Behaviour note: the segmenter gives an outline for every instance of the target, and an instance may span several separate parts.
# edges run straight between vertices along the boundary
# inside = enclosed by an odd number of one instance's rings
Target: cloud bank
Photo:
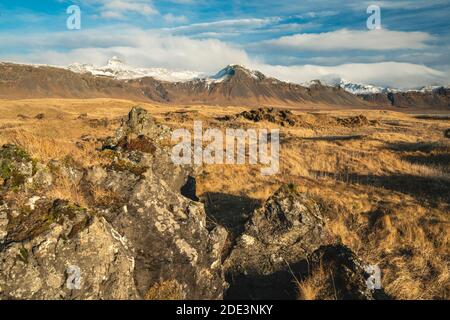
[[[289,66],[269,63],[262,56],[249,54],[248,46],[234,44],[210,37],[197,38],[184,35],[177,35],[173,30],[205,31],[210,27],[240,27],[270,24],[277,17],[264,19],[245,19],[227,20],[168,29],[143,29],[125,24],[81,30],[76,32],[51,32],[22,34],[18,35],[10,32],[0,32],[0,56],[2,60],[60,65],[64,66],[77,62],[102,65],[113,56],[119,56],[135,67],[161,67],[177,70],[189,70],[214,74],[228,64],[240,64],[285,81],[299,83],[314,79],[344,78],[350,81],[376,85],[403,88],[412,88],[436,84],[446,84],[450,82],[450,67],[442,71],[418,64],[394,61],[375,61],[363,63],[343,63],[338,59],[333,66],[325,63],[327,59],[335,59],[335,57],[318,56],[310,58],[313,64],[300,65],[295,63]],[[432,35],[422,32],[405,32],[385,30],[373,31],[358,31],[343,29],[330,32],[314,34],[296,34],[267,41],[261,41],[254,46],[269,52],[294,51],[329,52],[341,50],[368,50],[383,52],[387,50],[423,49],[428,48],[435,39]],[[124,1],[112,2],[105,3],[105,10],[113,9],[121,12],[134,9]],[[167,19],[175,22],[182,21],[170,16]],[[13,52],[16,47],[24,48],[19,52]],[[64,48],[59,46],[64,42]]]
[[[426,32],[407,32],[393,31],[381,29],[381,30],[366,31],[342,29],[330,32],[314,34],[299,34],[281,37],[279,39],[264,41],[264,45],[278,47],[282,49],[318,51],[343,50],[375,50],[380,51],[389,50],[412,49],[424,49],[428,47],[427,43],[435,39]]]

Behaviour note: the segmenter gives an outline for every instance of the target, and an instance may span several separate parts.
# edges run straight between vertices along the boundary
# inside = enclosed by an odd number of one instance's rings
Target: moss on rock
[[[0,150],[0,176],[3,181],[3,184],[5,184],[10,188],[16,188],[24,184],[28,178],[32,177],[36,172],[36,167],[37,163],[27,152],[20,148],[15,145],[8,144],[3,146]]]

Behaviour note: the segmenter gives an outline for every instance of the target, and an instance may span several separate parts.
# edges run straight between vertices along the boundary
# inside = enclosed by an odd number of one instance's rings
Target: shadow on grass
[[[323,136],[311,137],[307,137],[301,138],[301,140],[314,141],[344,141],[355,140],[359,140],[363,139],[367,137],[367,135],[344,135],[342,136]]]
[[[254,209],[260,206],[261,202],[257,200],[244,196],[239,196],[222,193],[208,192],[201,195],[200,200],[204,203],[207,216],[211,220],[210,223],[215,223],[223,226],[230,232],[233,239],[240,235],[244,230],[244,226],[249,216]]]
[[[319,266],[324,267],[330,274],[323,279],[325,281],[320,288],[322,297],[333,297],[338,300],[353,300],[366,299],[370,296],[363,292],[366,291],[366,280],[369,275],[364,270],[360,265],[360,262],[350,249],[340,244],[323,245],[310,254],[309,258],[303,257],[298,261],[270,274],[255,274],[250,271],[246,273],[227,274],[226,279],[230,284],[229,288],[225,293],[224,299],[229,300],[295,300],[299,298],[299,288],[298,284],[316,271]],[[391,299],[382,289],[373,291],[370,295],[377,300]]]
[[[425,142],[409,143],[403,142],[401,143],[389,143],[385,146],[391,150],[396,152],[400,152],[401,159],[410,163],[429,167],[433,169],[437,169],[447,173],[450,172],[450,144],[442,142]],[[403,152],[409,154],[402,154]]]
[[[445,172],[450,172],[450,153],[444,153],[440,154],[420,155],[403,156],[402,159],[409,162],[409,163],[423,165],[433,168],[437,168]]]
[[[332,173],[319,171],[312,171],[311,173],[317,176],[323,176],[332,178],[339,181],[356,184],[378,187],[410,195],[416,198],[433,202],[441,202],[450,203],[450,179],[444,177],[434,176],[419,176],[404,174],[382,175],[364,175],[351,173],[344,175],[337,175]]]
[[[413,143],[409,142],[397,142],[393,143],[386,143],[384,147],[392,151],[403,152],[423,152],[427,153],[436,152],[450,152],[450,145],[440,142],[417,142]]]
[[[226,300],[294,300],[298,298],[298,288],[295,276],[296,277],[305,278],[308,273],[308,264],[306,260],[304,260],[283,269],[269,275],[253,274],[250,273],[246,274],[227,274],[226,279],[230,286],[226,292],[224,298]]]

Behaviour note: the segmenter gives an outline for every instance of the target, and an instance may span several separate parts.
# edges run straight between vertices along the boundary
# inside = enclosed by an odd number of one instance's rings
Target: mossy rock
[[[16,188],[24,184],[28,178],[32,177],[36,172],[36,166],[37,162],[25,151],[15,145],[8,144],[3,146],[0,150],[0,177],[9,188]]]
[[[123,159],[119,159],[119,160],[113,162],[109,167],[109,169],[120,172],[125,172],[123,171],[129,172],[137,176],[142,176],[148,169],[149,168],[145,166],[141,166],[136,164],[131,161]]]
[[[50,230],[51,226],[55,224],[66,225],[65,238],[70,239],[89,226],[92,220],[93,214],[86,209],[71,203],[65,200],[57,200],[52,202],[46,201],[39,203],[33,211],[23,207],[20,215],[16,217],[9,217],[7,242],[19,242],[32,239]]]

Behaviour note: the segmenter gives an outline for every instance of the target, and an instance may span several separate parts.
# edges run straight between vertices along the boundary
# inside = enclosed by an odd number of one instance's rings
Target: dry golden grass
[[[182,288],[179,283],[175,280],[168,280],[166,281],[162,281],[150,287],[145,295],[144,300],[183,300],[182,292]]]
[[[84,207],[88,207],[88,203],[84,196],[82,191],[80,190],[80,186],[78,185],[67,176],[59,176],[54,183],[51,189],[45,194],[51,199],[61,199],[70,201]]]
[[[90,191],[92,195],[92,199],[93,203],[97,206],[110,206],[121,202],[123,197],[119,194],[118,193],[108,189],[105,189],[100,186],[96,185],[92,185],[90,188]]]
[[[298,300],[316,300],[320,299],[320,292],[326,290],[328,283],[328,275],[321,264],[311,275],[309,275],[307,279],[297,283],[298,289]]]
[[[320,203],[327,218],[327,230],[368,263],[380,265],[382,272],[382,283],[388,294],[400,299],[450,299],[449,243],[450,235],[449,228],[450,150],[449,140],[443,138],[443,131],[449,127],[448,121],[419,119],[398,112],[341,110],[320,113],[320,117],[295,111],[308,121],[315,121],[317,126],[282,128],[280,132],[288,138],[281,143],[280,173],[273,176],[261,176],[260,166],[238,165],[206,165],[197,183],[198,195],[213,193],[236,196],[239,201],[265,200],[283,183],[295,183],[301,191],[309,193]],[[108,99],[74,100],[42,99],[38,100],[0,100],[0,144],[15,143],[27,150],[34,158],[44,162],[53,159],[63,159],[68,156],[82,166],[87,167],[108,162],[96,150],[96,141],[83,142],[80,148],[81,137],[85,135],[100,138],[110,135],[118,124],[113,124],[107,127],[92,127],[87,120],[77,119],[80,114],[87,113],[89,119],[115,119],[126,115],[135,102]],[[235,107],[222,108],[203,106],[164,106],[140,104],[158,119],[172,127],[192,127],[194,120],[202,120],[205,127],[223,127],[227,124],[218,122],[215,117],[242,112],[245,108]],[[83,198],[81,190],[69,179],[61,177],[49,196],[71,200],[88,206],[91,200]],[[328,117],[344,117],[362,113],[369,119],[378,121],[377,125],[360,127],[324,126],[319,122]],[[304,281],[299,289],[301,298],[314,298],[320,285],[320,273]],[[94,188],[93,197],[97,203],[106,203],[116,196]],[[275,127],[275,124],[240,121],[239,125],[246,127]],[[186,112],[191,118],[183,120],[177,111]],[[37,113],[45,113],[45,119],[39,120],[34,118]],[[353,139],[338,138],[353,135]],[[16,117],[20,114],[28,118]]]

